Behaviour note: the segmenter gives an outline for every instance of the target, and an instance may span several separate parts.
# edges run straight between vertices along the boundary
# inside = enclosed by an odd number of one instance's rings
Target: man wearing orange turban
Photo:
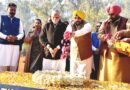
[[[83,75],[87,78],[85,79],[90,79],[90,75],[92,70],[93,57],[92,53],[91,34],[91,24],[87,22],[85,22],[85,18],[86,16],[84,12],[79,10],[75,10],[73,13],[73,18],[74,18],[72,22],[68,26],[66,31],[68,31],[72,33],[71,37],[70,54],[70,73],[75,73],[81,75]]]
[[[101,53],[99,69],[99,80],[104,81],[108,80],[109,81],[114,81],[125,82],[130,83],[130,74],[129,70],[130,66],[130,57],[127,56],[116,51],[117,50],[113,48],[112,43],[116,41],[122,41],[127,42],[130,37],[130,28],[127,27],[129,20],[127,18],[120,16],[121,11],[121,7],[118,5],[112,5],[108,7],[107,8],[106,10],[109,16],[109,18],[105,21],[104,21],[99,30],[98,36],[101,41],[100,52]]]

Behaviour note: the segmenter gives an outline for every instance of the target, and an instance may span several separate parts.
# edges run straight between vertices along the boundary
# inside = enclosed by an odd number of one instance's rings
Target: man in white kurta
[[[13,3],[9,3],[7,9],[8,15],[2,15],[0,18],[0,71],[16,71],[17,69],[19,57],[20,51],[20,41],[23,37],[24,36],[23,27],[21,22],[19,18],[14,17],[16,12],[16,8],[17,6]]]
[[[79,75],[83,75],[87,78],[85,79],[90,79],[90,75],[92,70],[93,58],[91,46],[91,27],[90,23],[87,23],[84,21],[85,17],[85,13],[81,11],[77,10],[73,12],[74,19],[71,24],[67,27],[66,31],[68,31],[72,33],[71,42],[70,57],[70,71],[71,73],[75,73]],[[74,29],[75,27],[75,31]]]

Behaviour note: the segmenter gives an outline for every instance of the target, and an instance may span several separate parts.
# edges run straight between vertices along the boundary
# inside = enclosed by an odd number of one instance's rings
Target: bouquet
[[[67,31],[65,32],[64,33],[63,37],[64,37],[62,41],[61,40],[62,49],[62,53],[60,58],[63,59],[67,57],[69,53],[70,49],[70,41],[71,33]]]

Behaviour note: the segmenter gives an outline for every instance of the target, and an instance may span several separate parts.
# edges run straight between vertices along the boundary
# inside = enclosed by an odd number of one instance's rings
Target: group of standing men
[[[56,10],[51,13],[50,19],[45,25],[42,31],[41,26],[42,22],[38,19],[36,19],[34,23],[36,27],[33,27],[32,31],[28,34],[31,39],[32,39],[31,42],[33,42],[36,38],[37,39],[36,43],[41,45],[42,48],[41,48],[37,46],[39,49],[43,49],[44,47],[44,53],[42,65],[42,70],[50,70],[65,71],[66,62],[66,58],[62,59],[60,58],[62,51],[62,47],[61,42],[63,38],[65,32],[69,32],[70,38],[70,73],[75,74],[83,75],[87,78],[85,79],[90,79],[91,71],[92,73],[93,61],[93,56],[91,38],[91,24],[85,21],[86,14],[83,12],[79,10],[75,10],[73,13],[73,19],[68,26],[64,23],[61,20],[61,16],[59,11],[57,10]],[[99,30],[98,36],[101,42],[101,47],[99,51],[100,51],[101,59],[99,67],[99,74],[98,79],[100,80],[119,81],[126,82],[130,83],[130,77],[129,79],[130,74],[128,70],[130,66],[130,57],[123,55],[119,53],[113,48],[109,45],[109,41],[115,40],[119,40],[127,42],[129,41],[130,33],[130,29],[127,29],[127,25],[128,19],[120,16],[121,8],[121,7],[117,5],[114,5],[107,8],[107,12],[109,16],[109,17],[101,26]],[[16,18],[15,15],[17,6],[13,3],[9,3],[7,10],[8,11],[8,15],[1,15],[0,26],[0,70],[3,71],[16,71],[17,69],[20,52],[21,41],[24,36],[24,33],[22,24],[20,20],[21,19]],[[34,72],[32,68],[30,68],[34,65],[29,65],[30,71]],[[33,64],[36,62],[31,60],[29,64]],[[32,49],[34,54],[37,50]],[[41,57],[39,56],[41,55],[37,54],[36,58]],[[34,46],[35,46],[37,45],[33,45],[34,43],[30,43]]]
[[[60,14],[59,11],[53,11],[51,15],[51,21],[47,23],[43,29],[43,31],[40,36],[40,41],[42,45],[44,45],[45,49],[44,47],[45,52],[45,56],[43,60],[43,70],[52,70],[65,71],[65,69],[66,59],[60,59],[60,54],[61,56],[62,50],[61,52],[62,46],[60,45],[61,43],[62,38],[63,40],[63,35],[66,29],[66,33],[68,31],[71,33],[70,38],[71,36],[70,53],[70,72],[72,73],[76,73],[87,76],[86,77],[86,78],[90,78],[92,64],[93,56],[92,58],[91,40],[91,26],[89,23],[85,22],[85,13],[81,12],[83,11],[76,10],[73,14],[74,15],[74,19],[71,23],[71,24],[67,26],[67,29],[65,24],[61,22],[60,18]],[[82,43],[83,42],[85,43]],[[86,47],[87,46],[89,47]]]

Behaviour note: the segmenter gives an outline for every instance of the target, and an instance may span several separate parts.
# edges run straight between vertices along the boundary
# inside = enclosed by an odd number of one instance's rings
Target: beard
[[[75,23],[76,25],[80,25],[82,23],[80,21],[76,21]]]
[[[113,18],[109,18],[109,20],[112,24],[113,23],[119,19],[120,17],[121,16],[117,16]]]
[[[15,15],[15,13],[10,13],[10,17],[14,17]]]
[[[53,20],[51,21],[55,24],[58,24],[60,20]]]
[[[83,24],[83,21],[77,21],[74,23],[78,26]]]
[[[110,22],[112,22],[112,23],[116,21],[118,19],[116,18],[110,18]]]
[[[75,32],[77,29],[81,29],[85,22],[86,21],[81,20],[83,21],[76,21],[72,22],[72,27]]]

